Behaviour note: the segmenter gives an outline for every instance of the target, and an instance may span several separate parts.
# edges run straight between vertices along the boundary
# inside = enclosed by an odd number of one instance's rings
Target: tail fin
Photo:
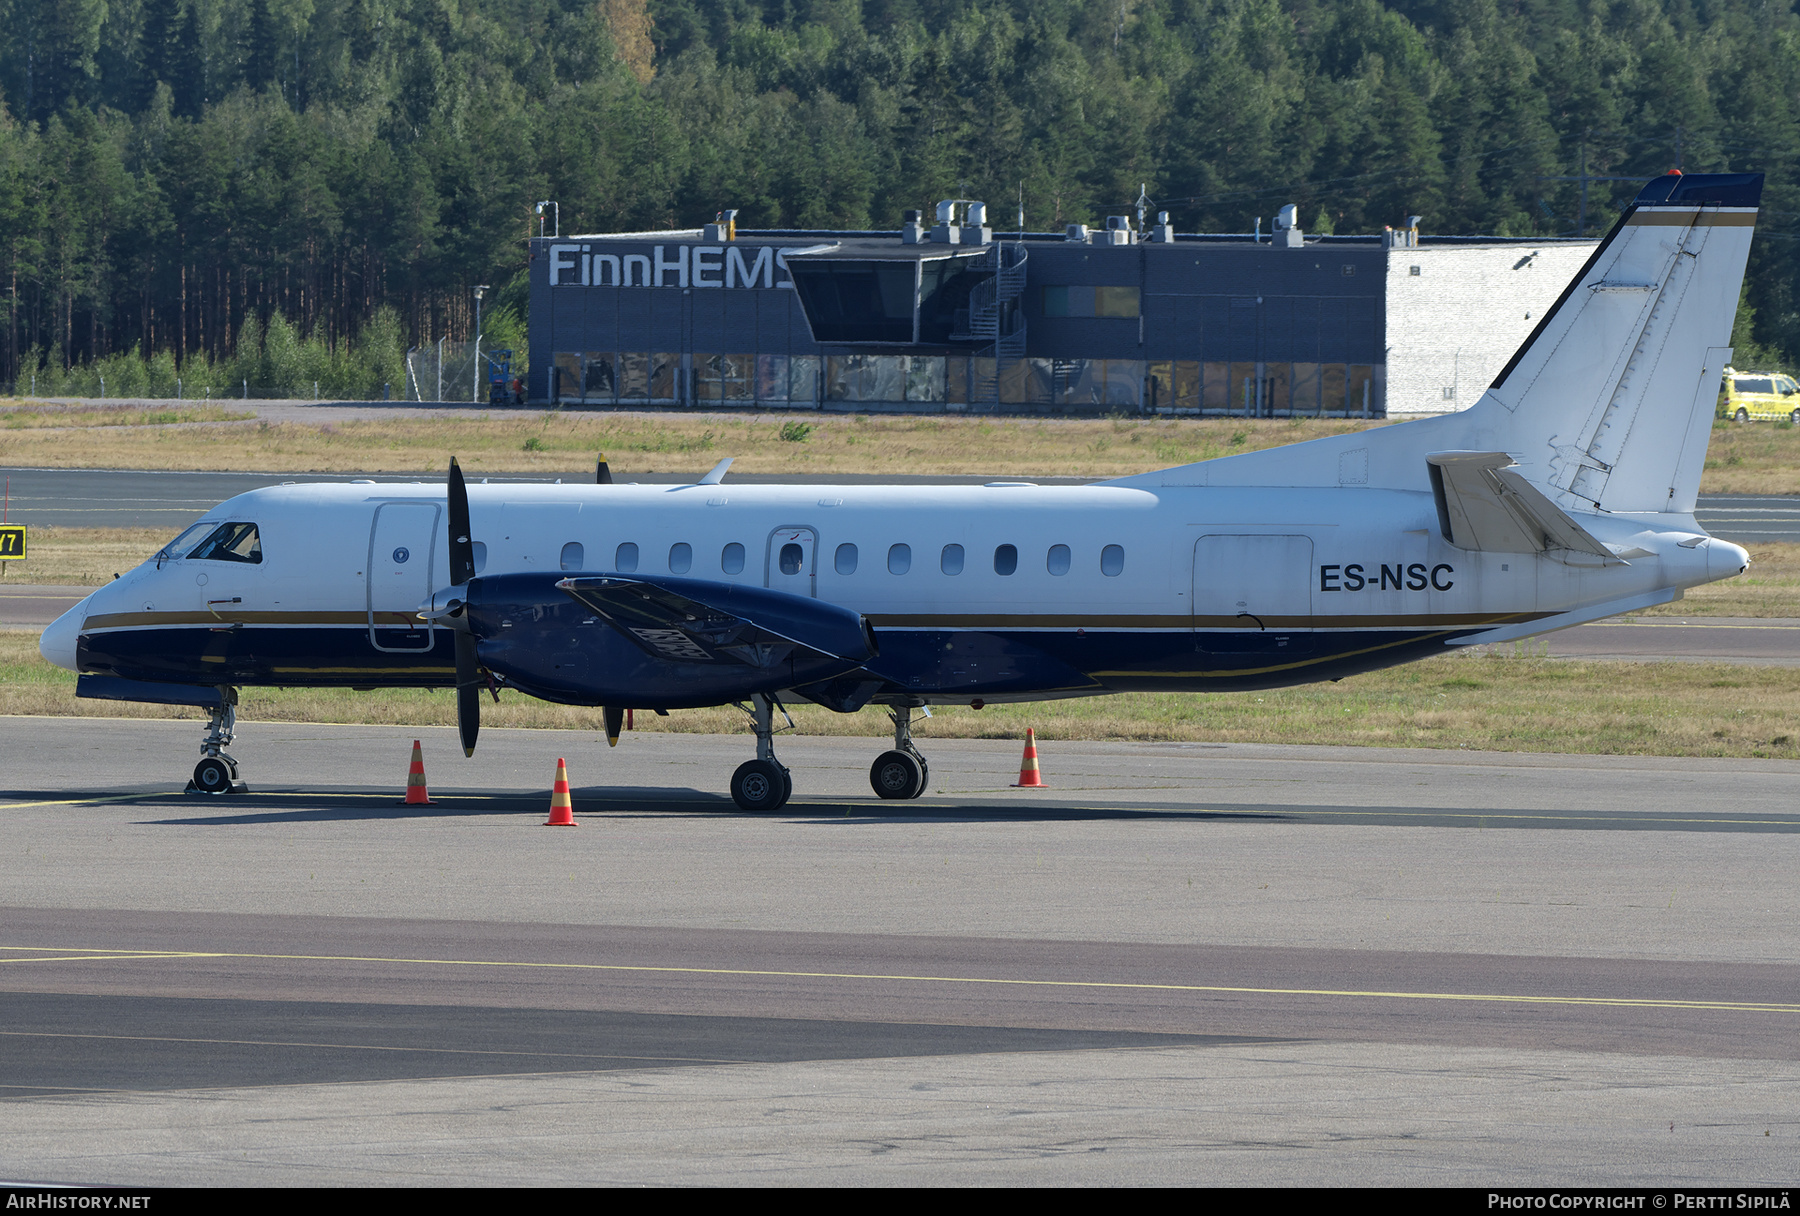
[[[1614,512],[1691,512],[1694,506],[1717,396],[1763,183],[1761,174],[1671,174],[1649,182],[1468,417],[1517,458],[1530,477],[1571,508]]]
[[[1510,454],[1520,475],[1568,512],[1693,512],[1697,491],[1763,183],[1761,174],[1670,174],[1649,182],[1483,396],[1468,410],[1395,426],[1205,461],[1114,480],[1118,486],[1357,486],[1430,490],[1428,458],[1437,453]]]

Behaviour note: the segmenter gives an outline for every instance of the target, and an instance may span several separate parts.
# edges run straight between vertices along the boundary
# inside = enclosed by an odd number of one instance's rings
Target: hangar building
[[[537,238],[531,242],[530,399],[543,404],[867,411],[1364,417],[1454,411],[1476,399],[1593,252],[1596,240],[1422,237],[1415,227],[1369,236],[1308,237],[1285,207],[1272,232],[1234,235],[1175,233],[1163,216],[1145,232],[1117,216],[1101,231],[1074,224],[1064,233],[993,233],[980,203],[940,203],[934,225],[911,212],[902,231],[739,230],[729,212],[702,229]]]

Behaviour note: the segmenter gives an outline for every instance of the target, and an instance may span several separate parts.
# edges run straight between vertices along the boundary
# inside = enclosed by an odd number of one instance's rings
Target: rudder
[[[1672,174],[1649,182],[1475,408],[1536,481],[1572,510],[1687,513],[1693,510],[1716,398],[1763,183],[1762,174]]]

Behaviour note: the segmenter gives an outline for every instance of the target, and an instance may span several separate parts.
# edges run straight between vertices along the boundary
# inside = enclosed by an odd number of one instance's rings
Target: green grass
[[[1047,746],[1064,740],[1229,741],[1635,755],[1800,758],[1800,684],[1792,669],[1701,664],[1644,664],[1550,660],[1508,646],[1489,654],[1458,654],[1330,683],[1257,693],[1139,694],[970,709],[965,705],[934,707],[934,717],[914,728],[923,747],[934,737],[1018,739],[1030,725]],[[448,726],[455,719],[448,690],[383,691],[244,689],[241,720]],[[50,666],[37,655],[34,631],[0,632],[0,714],[70,715],[205,719],[197,710],[76,699],[72,674]],[[490,726],[602,730],[600,712],[549,705],[515,693],[503,693],[500,704],[483,703],[483,723]],[[802,703],[791,708],[800,734],[881,737],[892,731],[885,714],[873,708],[847,716]],[[637,715],[637,729],[697,733],[748,733],[746,716],[728,708]]]

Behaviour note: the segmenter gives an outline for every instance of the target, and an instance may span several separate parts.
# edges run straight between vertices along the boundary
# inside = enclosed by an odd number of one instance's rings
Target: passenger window
[[[679,575],[688,573],[692,565],[692,548],[687,542],[676,542],[669,551],[668,564],[671,573]]]
[[[889,548],[887,563],[889,573],[896,575],[905,575],[910,569],[911,556],[909,544],[895,544]]]
[[[579,542],[568,542],[562,548],[560,558],[560,566],[563,571],[582,571],[584,562],[584,546]]]
[[[804,551],[800,545],[791,542],[783,545],[779,553],[778,563],[781,573],[785,575],[796,575],[802,572],[804,557]]]
[[[940,567],[943,574],[952,576],[960,574],[964,567],[964,548],[958,544],[950,544],[943,547],[941,556]]]
[[[189,559],[225,561],[255,564],[262,563],[262,553],[257,526],[253,523],[228,523],[220,526],[198,547],[189,554]]]
[[[745,563],[745,549],[741,543],[732,542],[724,546],[721,555],[721,568],[723,573],[735,575],[743,571]]]
[[[487,547],[485,542],[475,541],[471,544],[474,572],[479,575],[485,567],[487,560]]]
[[[834,567],[836,572],[840,575],[849,575],[855,572],[858,562],[858,550],[856,544],[846,543],[838,546],[835,552]]]
[[[1049,574],[1053,576],[1065,576],[1071,567],[1071,551],[1067,545],[1059,544],[1053,546],[1048,550],[1046,566]]]
[[[631,573],[637,570],[639,558],[638,544],[631,542],[623,542],[617,548],[615,562],[615,569],[622,573]]]
[[[1122,546],[1114,544],[1103,547],[1101,558],[1101,571],[1104,576],[1115,577],[1122,573],[1124,562],[1124,551]]]
[[[1017,548],[1009,543],[996,548],[994,556],[994,569],[997,575],[1008,576],[1014,574],[1017,568]]]

